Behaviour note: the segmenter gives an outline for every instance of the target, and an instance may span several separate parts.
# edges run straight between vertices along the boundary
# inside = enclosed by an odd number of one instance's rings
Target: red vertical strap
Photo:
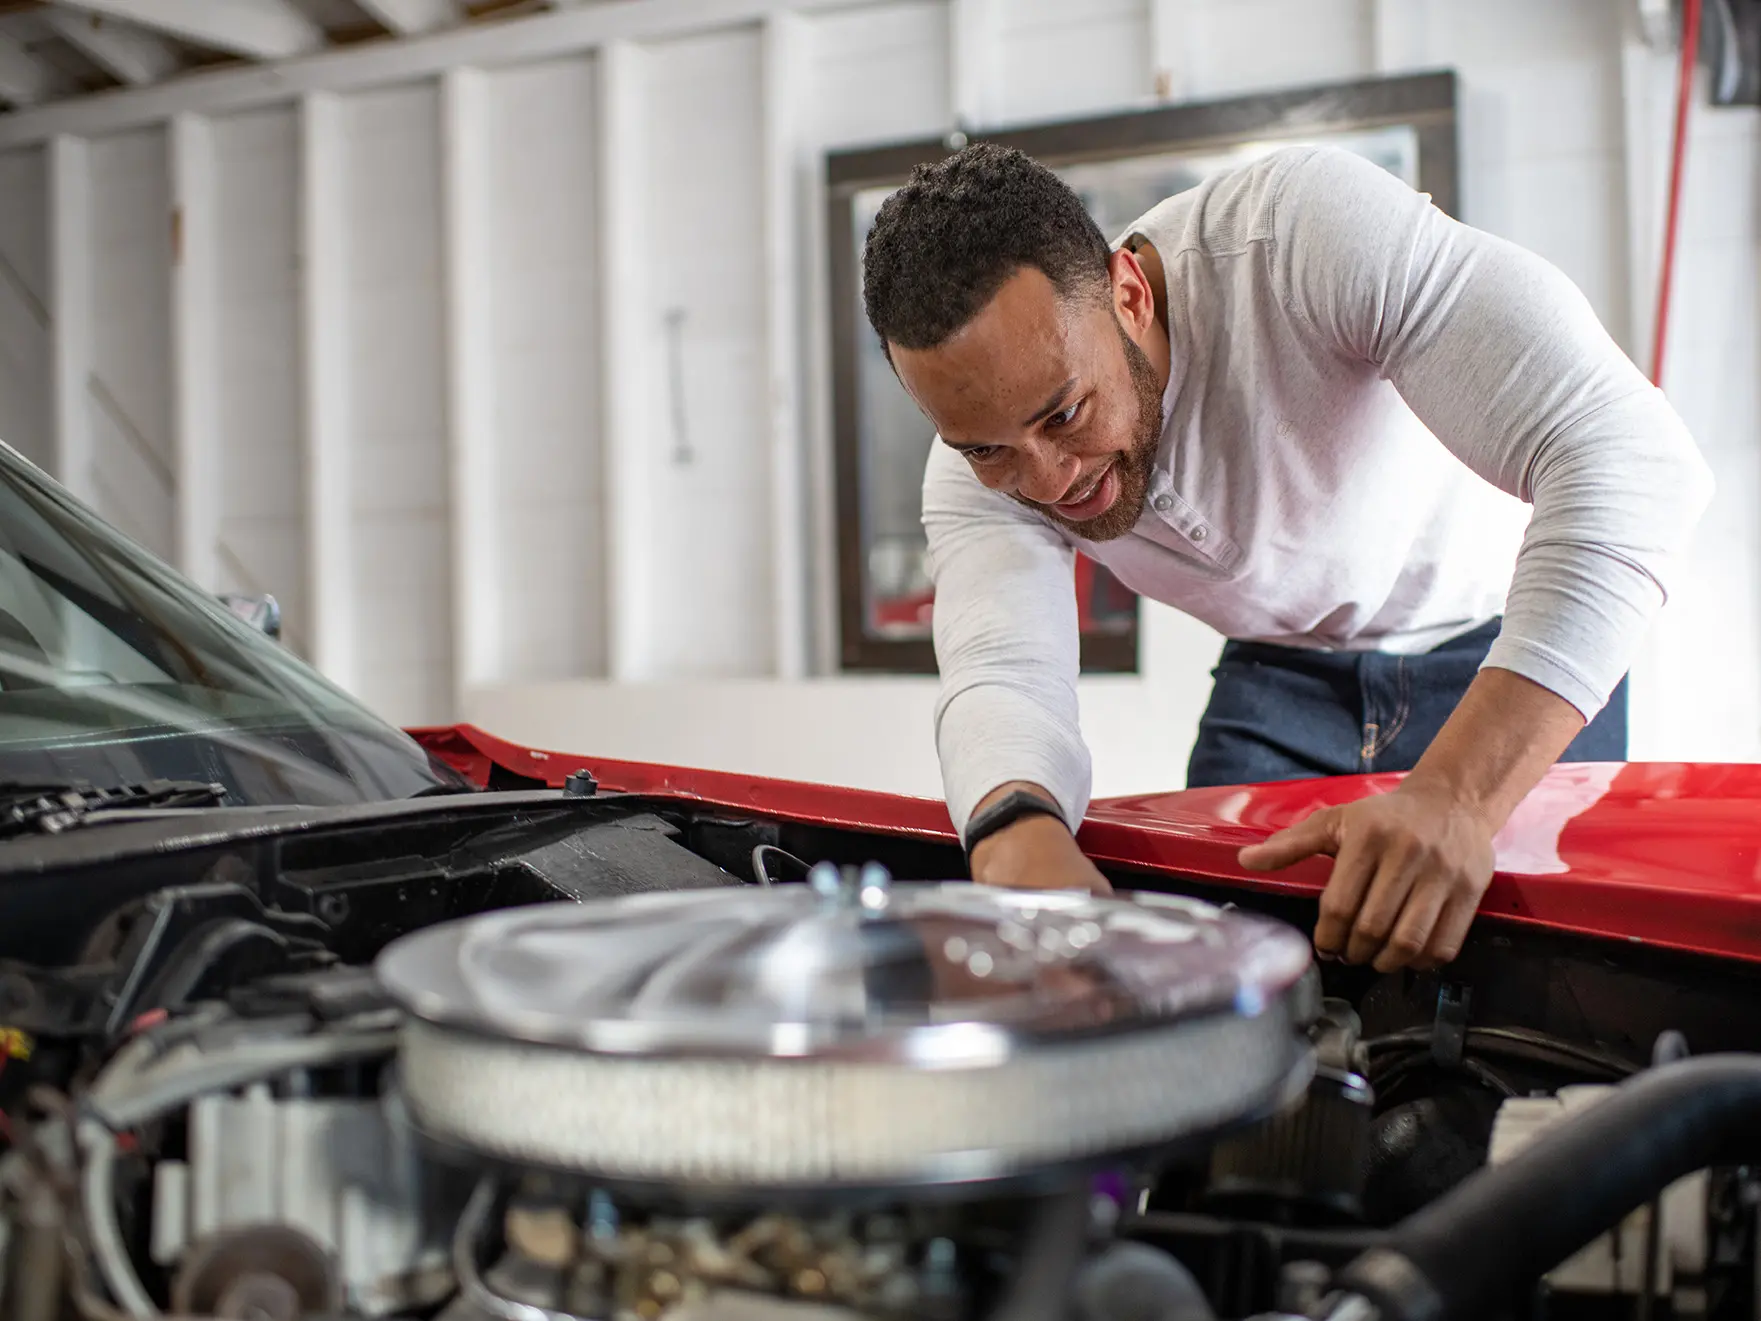
[[[1701,0],[1683,0],[1683,25],[1671,170],[1665,237],[1655,324],[1652,382],[1661,387],[1677,241],[1681,191],[1686,150],[1687,128],[1691,108],[1701,20]]]

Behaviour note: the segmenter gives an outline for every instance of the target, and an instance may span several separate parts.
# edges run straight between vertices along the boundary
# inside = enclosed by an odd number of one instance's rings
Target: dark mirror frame
[[[1457,79],[1452,70],[1296,89],[971,135],[971,139],[1012,145],[1052,167],[1189,151],[1213,151],[1255,142],[1397,126],[1411,127],[1417,140],[1418,185],[1444,213],[1458,215]],[[936,668],[931,639],[877,637],[866,626],[858,355],[860,333],[866,333],[859,282],[854,213],[857,194],[875,187],[902,184],[916,165],[943,159],[967,141],[960,135],[828,153],[825,162],[833,400],[833,438],[841,669],[932,674]],[[1138,614],[1134,611],[1129,631],[1084,634],[1081,653],[1084,671],[1136,672],[1138,665]]]

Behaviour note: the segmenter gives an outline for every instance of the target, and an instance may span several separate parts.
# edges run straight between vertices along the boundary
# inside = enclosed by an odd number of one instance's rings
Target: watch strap
[[[962,840],[964,851],[969,856],[978,843],[1024,817],[1034,815],[1049,815],[1063,822],[1063,812],[1047,797],[1025,790],[1014,790],[969,818]]]

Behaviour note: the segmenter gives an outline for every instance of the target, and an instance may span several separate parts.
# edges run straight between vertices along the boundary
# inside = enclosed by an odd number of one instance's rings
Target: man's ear
[[[1115,312],[1127,327],[1139,333],[1145,332],[1156,317],[1154,294],[1150,280],[1136,254],[1125,247],[1111,253],[1108,260],[1108,270]]]

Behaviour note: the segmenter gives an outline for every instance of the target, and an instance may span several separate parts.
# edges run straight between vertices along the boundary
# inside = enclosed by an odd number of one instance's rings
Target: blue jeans
[[[1224,647],[1188,766],[1189,787],[1228,785],[1411,769],[1456,707],[1500,630],[1501,620],[1497,620],[1422,654],[1339,653],[1230,641]],[[1623,678],[1606,707],[1574,739],[1560,761],[1625,761],[1627,745],[1627,683]]]

